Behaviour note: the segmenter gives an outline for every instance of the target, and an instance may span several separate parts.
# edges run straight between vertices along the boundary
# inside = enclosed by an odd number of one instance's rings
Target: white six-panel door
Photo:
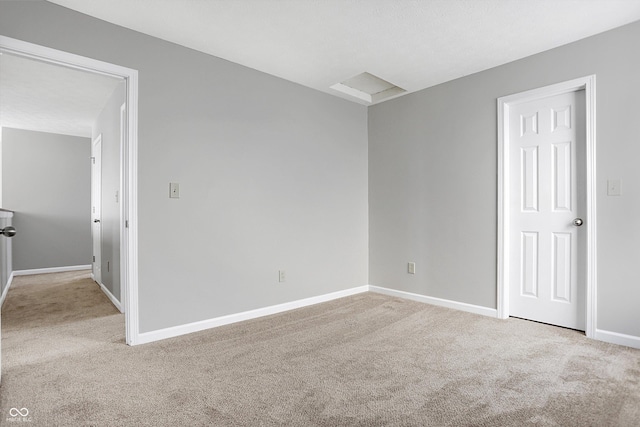
[[[535,100],[511,106],[509,117],[510,184],[509,269],[509,315],[581,330],[585,330],[585,290],[586,252],[584,227],[578,226],[586,208],[585,189],[586,182],[585,163],[585,115],[584,90]]]

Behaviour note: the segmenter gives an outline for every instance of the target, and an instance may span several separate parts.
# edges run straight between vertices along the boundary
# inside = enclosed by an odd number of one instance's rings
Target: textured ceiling
[[[331,86],[367,71],[404,89],[409,93],[518,59],[614,28],[640,19],[640,0],[210,0],[49,0],[55,3],[122,26],[204,52],[325,92],[365,104],[365,101],[334,90]]]
[[[29,59],[2,52],[0,56],[0,126],[85,137],[91,137],[92,125],[118,84],[122,80],[114,78]]]

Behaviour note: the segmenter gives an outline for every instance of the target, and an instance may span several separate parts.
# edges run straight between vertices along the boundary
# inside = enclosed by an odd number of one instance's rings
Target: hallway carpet
[[[640,426],[640,351],[586,339],[582,333],[518,319],[499,320],[371,293],[362,294],[280,314],[135,347],[124,345],[124,319],[84,272],[16,277],[2,310],[2,376],[0,408],[0,424],[43,426],[280,426]],[[29,414],[17,424],[24,407]]]

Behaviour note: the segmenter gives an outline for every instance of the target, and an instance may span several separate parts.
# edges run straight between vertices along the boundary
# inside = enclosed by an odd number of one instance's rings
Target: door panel
[[[521,254],[522,258],[521,265],[522,263],[521,289],[522,295],[536,297],[538,296],[538,232],[522,232],[522,243]]]
[[[551,256],[553,274],[552,278],[553,282],[553,288],[552,299],[556,301],[561,301],[571,303],[571,291],[573,286],[572,279],[572,260],[573,262],[572,251],[573,241],[571,233],[552,233],[553,246],[552,247],[552,258]]]
[[[584,193],[586,178],[583,167],[579,165],[585,155],[585,122],[584,91],[576,91],[510,106],[509,118],[511,161],[509,171],[511,183],[510,198],[510,246],[513,250],[510,268],[510,315],[576,329],[584,330],[585,320],[584,295],[585,291],[584,272],[586,268],[583,229],[572,224],[574,219],[584,214],[586,207]]]
[[[538,206],[539,197],[538,190],[538,147],[521,147],[522,166],[522,197],[522,212],[538,212]]]
[[[573,192],[572,185],[573,178],[571,164],[572,163],[571,142],[552,143],[552,187],[553,195],[552,197],[553,205],[552,209],[556,212],[564,211],[569,213],[572,209],[571,201]]]

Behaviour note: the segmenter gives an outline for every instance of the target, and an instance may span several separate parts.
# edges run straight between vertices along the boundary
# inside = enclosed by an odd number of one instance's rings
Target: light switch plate
[[[408,265],[408,273],[411,274],[415,274],[415,262],[409,262]]]
[[[621,183],[620,179],[609,179],[607,182],[607,195],[610,196],[620,196],[621,194]]]
[[[179,183],[170,183],[169,189],[170,191],[169,197],[172,198],[179,198],[180,196],[180,194]]]

